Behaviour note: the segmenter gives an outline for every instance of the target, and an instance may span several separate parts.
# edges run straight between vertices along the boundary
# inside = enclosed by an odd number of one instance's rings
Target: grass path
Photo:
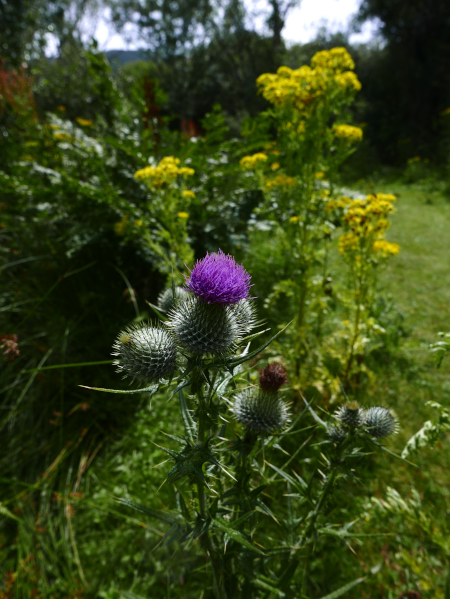
[[[393,223],[388,238],[399,243],[401,247],[400,255],[391,261],[385,276],[387,290],[392,294],[407,317],[409,325],[413,327],[412,336],[416,339],[434,340],[437,332],[441,330],[450,331],[450,203],[437,196],[431,204],[426,201],[429,194],[406,187],[396,186],[391,190],[398,195],[396,214],[392,218]]]

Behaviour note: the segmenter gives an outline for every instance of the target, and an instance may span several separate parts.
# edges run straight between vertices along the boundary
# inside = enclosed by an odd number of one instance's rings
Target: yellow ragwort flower
[[[296,179],[283,174],[279,174],[273,179],[266,182],[265,187],[268,190],[274,187],[283,187],[287,188],[292,187],[296,185]]]
[[[116,233],[116,234],[121,236],[124,235],[125,229],[127,225],[128,221],[128,216],[124,215],[120,221],[114,225],[114,229]]]
[[[86,119],[80,118],[82,117],[78,117],[75,119],[81,126],[88,127],[89,127],[93,125],[93,121]]]
[[[400,246],[396,243],[392,243],[385,240],[378,240],[380,241],[375,241],[373,245],[373,249],[374,253],[381,253],[383,257],[390,255],[398,255],[400,250]]]
[[[179,176],[190,176],[194,174],[194,169],[186,167],[179,167],[180,161],[179,159],[172,156],[167,156],[162,159],[156,167],[148,166],[138,171],[134,174],[135,179],[143,181],[150,187],[157,187],[167,183],[175,182]]]
[[[194,192],[191,190],[185,190],[181,192],[184,197],[190,198],[194,198],[196,197]]]
[[[260,166],[265,163],[268,159],[267,155],[263,153],[256,153],[252,155],[245,156],[240,160],[240,164],[243,169],[248,170],[252,170]]]
[[[280,168],[280,164],[278,163],[274,163],[271,165],[271,169],[274,171],[279,169]]]
[[[189,214],[185,212],[179,212],[177,216],[182,219],[187,219],[189,216]]]
[[[349,143],[356,143],[362,140],[363,136],[363,132],[361,128],[345,124],[341,124],[339,125],[334,125],[332,129],[335,137]]]
[[[346,233],[339,238],[338,244],[339,252],[344,253],[351,251],[357,250],[359,247],[359,240],[358,236],[353,233],[348,232],[350,233]]]

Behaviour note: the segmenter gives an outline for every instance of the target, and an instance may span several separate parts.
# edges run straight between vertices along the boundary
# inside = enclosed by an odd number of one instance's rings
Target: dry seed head
[[[174,341],[169,332],[159,327],[153,327],[147,324],[132,325],[120,332],[113,346],[113,355],[118,358],[114,363],[117,367],[117,371],[123,373],[125,377],[129,376],[133,379],[149,382],[171,377],[177,366],[177,349]]]

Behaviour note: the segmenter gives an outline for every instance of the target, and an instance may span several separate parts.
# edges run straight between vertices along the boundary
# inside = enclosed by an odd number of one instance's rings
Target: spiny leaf
[[[99,388],[91,387],[83,385],[77,385],[80,387],[85,388],[91,390],[100,391],[109,393],[126,394],[149,393],[152,395],[156,393],[160,385],[156,384],[150,386],[146,388],[129,390],[121,390],[113,389]]]
[[[336,599],[340,597],[353,588],[364,581],[365,581],[365,577],[361,577],[345,585],[339,589],[333,592],[332,593],[322,597],[319,599]]]
[[[275,334],[272,338],[257,349],[241,357],[231,358],[226,361],[227,368],[232,369],[241,364],[255,357],[260,353],[267,347],[279,336],[280,336],[293,321],[290,321],[282,330]]]
[[[188,408],[185,400],[183,391],[180,388],[179,393],[179,398],[180,408],[185,430],[186,435],[191,442],[195,441],[194,440],[194,436],[196,432],[196,426],[194,421]]]
[[[163,511],[151,509],[124,498],[115,498],[116,501],[121,504],[134,510],[144,514],[150,517],[172,524],[179,522],[180,518],[178,514],[174,514],[170,512]]]
[[[227,534],[234,541],[239,543],[248,549],[265,556],[264,552],[259,549],[250,543],[240,532],[236,530],[228,523],[221,519],[213,518],[212,521],[213,525]]]

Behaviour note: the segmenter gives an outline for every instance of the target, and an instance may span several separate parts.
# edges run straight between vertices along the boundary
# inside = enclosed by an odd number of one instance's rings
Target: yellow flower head
[[[189,214],[185,212],[179,212],[177,216],[182,219],[187,219],[189,216]]]
[[[248,170],[252,170],[260,166],[265,163],[268,159],[267,155],[263,153],[256,153],[252,155],[245,156],[240,160],[240,164],[243,169]]]
[[[350,71],[346,71],[343,73],[338,74],[335,78],[336,82],[340,88],[344,91],[356,92],[360,90],[362,86],[355,73]]]
[[[315,173],[315,178],[320,180],[324,178],[325,174],[323,171],[319,171]]]
[[[340,139],[348,143],[356,143],[362,140],[363,134],[362,128],[344,124],[333,126],[333,132],[336,138]]]
[[[355,74],[350,71],[354,68],[354,63],[351,57],[344,48],[332,48],[334,49],[318,52],[311,61],[311,67],[306,65],[294,70],[284,66],[280,67],[276,74],[266,73],[257,78],[257,85],[260,92],[268,101],[277,106],[284,106],[289,105],[302,113],[322,105],[321,98],[330,93],[348,99],[349,94],[359,90],[361,86]],[[304,130],[304,124],[298,132],[302,134]]]
[[[190,198],[194,198],[196,197],[194,192],[191,190],[185,190],[181,192],[184,197]]]
[[[157,187],[167,183],[174,183],[179,176],[190,176],[194,174],[194,169],[186,167],[179,167],[180,161],[179,159],[172,156],[168,156],[163,158],[159,164],[155,167],[149,166],[137,171],[134,175],[135,179],[143,181],[150,187]]]
[[[85,127],[89,127],[93,125],[93,122],[90,120],[84,119],[80,117],[77,117],[76,120],[80,125]]]
[[[292,187],[296,185],[296,179],[283,174],[279,174],[273,179],[266,182],[265,186],[268,190],[274,187],[283,187],[287,188]]]
[[[297,222],[301,221],[301,217],[299,216],[294,216],[289,219],[290,224],[291,223],[299,223]]]
[[[392,243],[385,240],[378,240],[380,241],[375,241],[373,245],[373,249],[374,253],[380,253],[383,257],[387,257],[389,255],[398,255],[400,250],[400,246],[396,243]]]
[[[280,168],[280,164],[278,163],[274,163],[271,165],[271,169],[274,170],[274,171],[279,169]]]
[[[319,67],[324,69],[343,70],[352,70],[356,67],[350,55],[344,47],[337,47],[330,50],[318,51],[311,60],[311,65],[315,68]]]
[[[339,238],[338,245],[340,253],[345,253],[357,250],[359,247],[359,240],[358,236],[353,233],[348,232],[350,233],[346,233]]]
[[[120,221],[114,225],[114,229],[117,235],[121,235],[120,236],[124,235],[125,230],[128,222],[128,216],[124,215]]]

